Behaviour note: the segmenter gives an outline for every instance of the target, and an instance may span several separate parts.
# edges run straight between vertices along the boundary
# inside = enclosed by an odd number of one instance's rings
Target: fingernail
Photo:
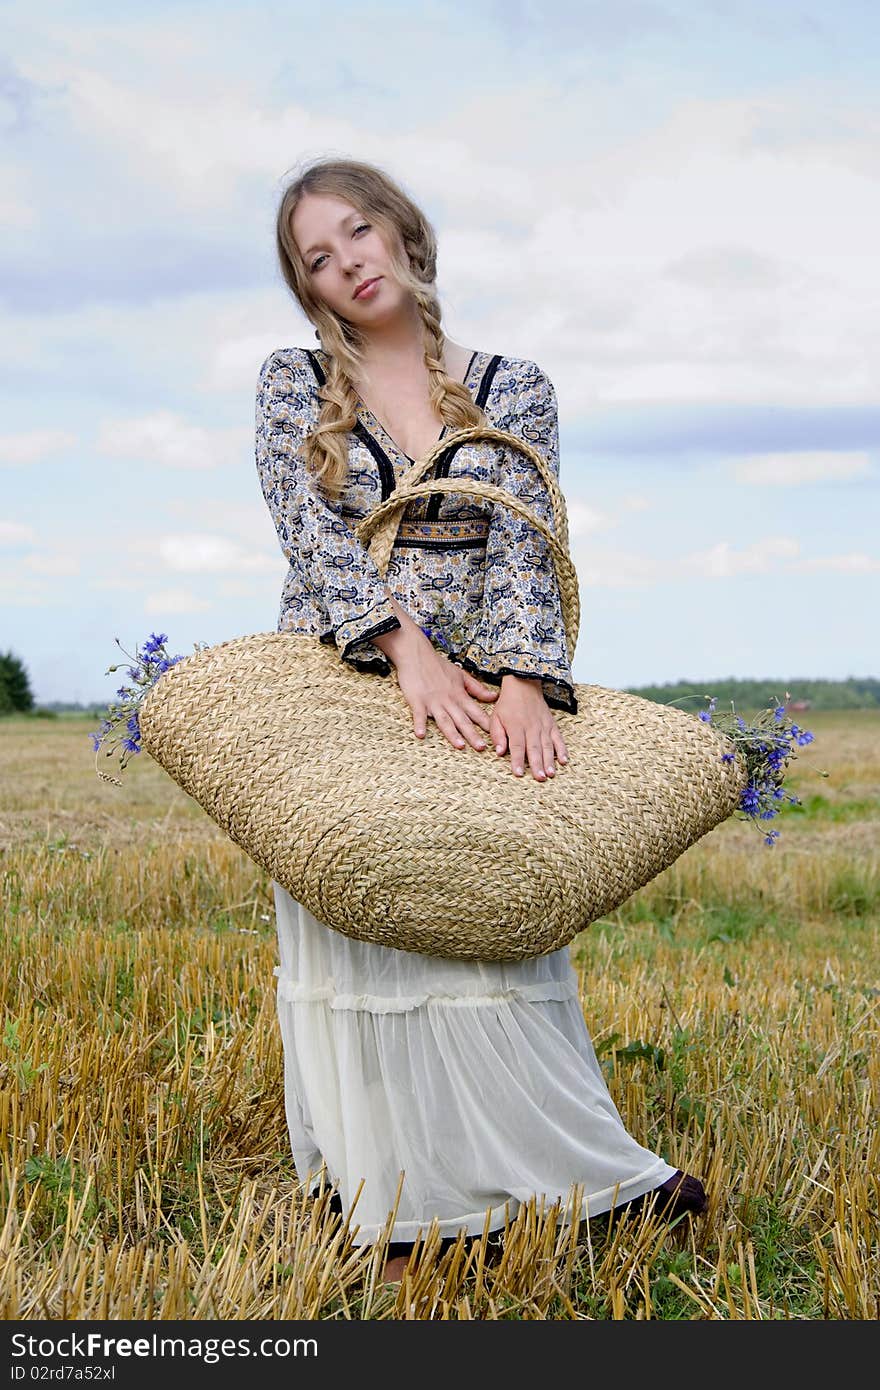
[[[500,745],[496,745],[496,753],[501,754],[502,752],[502,748],[503,746],[499,744]]]
[[[550,768],[545,769],[546,775],[551,777],[555,775],[555,769]]]

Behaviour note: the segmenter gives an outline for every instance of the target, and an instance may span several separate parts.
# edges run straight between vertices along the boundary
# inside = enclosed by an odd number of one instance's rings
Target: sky
[[[878,675],[880,535],[880,5],[856,0],[610,0],[407,3],[189,3],[0,3],[0,647],[23,660],[37,701],[109,702],[119,681],[107,668],[159,630],[174,654],[250,632],[275,631],[285,564],[254,467],[254,395],[261,362],[278,346],[315,346],[314,332],[282,279],[275,255],[274,216],[284,186],[302,164],[326,154],[376,162],[420,205],[436,230],[443,327],[460,345],[536,361],[554,382],[559,408],[561,476],[582,608],[573,679],[618,688],[685,680],[709,695],[713,678],[768,678],[797,694],[797,679]]]

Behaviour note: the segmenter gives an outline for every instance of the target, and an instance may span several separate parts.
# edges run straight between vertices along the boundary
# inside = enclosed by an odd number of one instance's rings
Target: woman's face
[[[300,200],[291,219],[292,235],[303,259],[306,275],[313,294],[346,321],[366,329],[377,326],[400,314],[410,296],[396,280],[387,247],[378,229],[350,203],[333,195],[306,193]],[[365,292],[356,296],[357,288],[370,279],[377,282]]]

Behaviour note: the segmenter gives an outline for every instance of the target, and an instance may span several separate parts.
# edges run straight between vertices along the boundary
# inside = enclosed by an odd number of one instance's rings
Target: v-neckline
[[[356,415],[362,426],[380,443],[384,441],[398,458],[406,461],[410,465],[417,462],[399,446],[379,419],[360,398],[356,397]],[[476,375],[475,369],[486,355],[478,350],[473,351],[464,377],[459,384],[463,385],[473,394],[471,382]],[[429,448],[433,448],[442,441],[448,430],[448,426],[445,422],[439,436]]]

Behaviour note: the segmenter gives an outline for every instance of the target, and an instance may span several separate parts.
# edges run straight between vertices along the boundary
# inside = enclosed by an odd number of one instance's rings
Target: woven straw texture
[[[326,925],[350,937],[440,957],[515,961],[555,950],[648,882],[735,810],[747,775],[741,759],[721,762],[730,740],[692,714],[598,685],[575,684],[578,714],[553,710],[569,751],[569,763],[544,784],[511,775],[509,759],[452,746],[431,721],[421,741],[412,734],[412,713],[395,679],[357,671],[315,637],[268,631],[232,639],[188,656],[165,672],[141,704],[142,746],[250,857]],[[520,500],[499,489],[461,478],[418,482],[441,449],[440,443],[403,478],[391,498],[359,523],[358,532],[383,574],[402,512],[410,498],[438,491],[473,491],[503,503],[530,520],[548,541],[556,568],[570,652],[574,651],[579,613],[576,574],[569,558],[563,497],[539,455],[513,435],[477,425],[443,438],[442,449],[461,438],[486,437],[528,452],[545,478],[555,511],[555,535]]]

